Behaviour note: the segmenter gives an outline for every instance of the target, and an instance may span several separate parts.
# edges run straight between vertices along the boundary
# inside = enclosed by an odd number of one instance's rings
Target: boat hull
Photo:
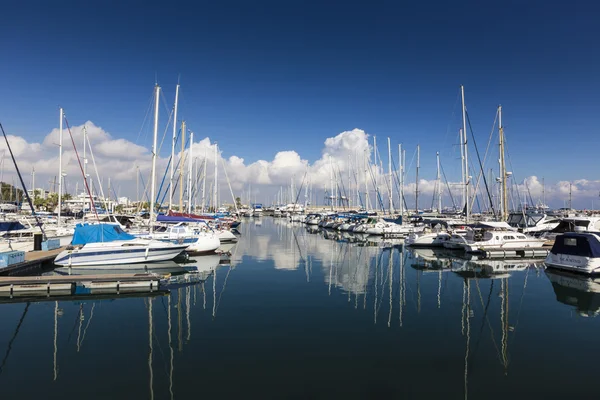
[[[73,267],[82,266],[104,266],[130,264],[147,263],[172,260],[184,251],[187,245],[181,246],[157,247],[144,247],[132,249],[128,248],[107,248],[105,249],[96,247],[88,249],[84,246],[83,248],[70,250],[65,250],[56,257],[54,264],[61,266],[69,266]]]

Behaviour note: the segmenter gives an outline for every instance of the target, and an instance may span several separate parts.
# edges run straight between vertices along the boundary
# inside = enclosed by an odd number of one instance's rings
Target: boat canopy
[[[486,228],[505,229],[510,230],[514,230],[515,228],[510,226],[508,223],[501,221],[479,221],[473,226],[475,227]]]
[[[551,250],[552,254],[560,254],[578,256],[596,258],[600,257],[600,239],[596,234],[588,233],[578,233],[570,232],[557,236],[554,244]]]
[[[19,230],[25,229],[25,228],[20,222],[16,221],[11,221],[9,222],[0,222],[0,232],[5,232]]]
[[[129,234],[122,230],[121,227],[115,224],[78,224],[76,225],[71,245],[84,245],[88,243],[110,242],[120,240],[130,240],[135,239],[135,236]]]
[[[157,218],[157,222],[172,223],[183,223],[181,222],[190,223],[195,223],[193,224],[202,223],[206,223],[206,221],[204,220],[198,219],[182,216],[162,215],[158,215]]]

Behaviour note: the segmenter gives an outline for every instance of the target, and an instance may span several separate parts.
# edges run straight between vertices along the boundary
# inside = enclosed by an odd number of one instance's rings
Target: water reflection
[[[593,337],[598,319],[580,319],[577,327],[569,321],[571,308],[582,315],[597,316],[600,306],[598,280],[548,271],[536,260],[481,260],[474,257],[464,258],[443,250],[405,249],[400,242],[371,239],[355,235],[307,229],[299,224],[263,217],[259,227],[254,219],[242,222],[240,241],[232,247],[222,248],[223,254],[195,257],[184,263],[162,267],[171,274],[164,282],[164,292],[138,293],[108,297],[40,301],[2,305],[5,316],[0,331],[0,346],[5,346],[0,372],[7,398],[43,396],[48,393],[64,393],[74,386],[79,388],[109,385],[120,390],[90,392],[88,398],[196,398],[199,384],[208,397],[221,397],[306,398],[327,397],[370,398],[391,397],[502,398],[535,390],[542,398],[563,393],[560,386],[536,378],[552,373],[559,364],[575,359],[563,379],[582,379],[570,397],[587,397],[593,388],[593,371],[585,360],[595,341],[580,347],[572,345],[578,337]],[[539,363],[546,356],[547,332],[558,328],[564,341],[552,342],[553,362]],[[39,384],[24,388],[10,384],[26,373]],[[43,368],[32,372],[26,360],[33,360]],[[310,375],[299,387],[298,378]],[[351,380],[353,385],[331,384]]]
[[[567,305],[574,307],[579,315],[586,317],[596,317],[600,312],[600,277],[589,277],[567,272],[547,269],[546,274],[552,284],[556,296],[556,300]]]

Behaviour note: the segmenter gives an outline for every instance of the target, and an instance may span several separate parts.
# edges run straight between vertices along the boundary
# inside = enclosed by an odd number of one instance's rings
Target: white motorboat
[[[419,247],[444,247],[444,243],[451,239],[451,234],[446,232],[436,232],[420,233],[412,232],[405,241],[406,246]]]
[[[554,216],[550,216],[544,213],[533,212],[527,211],[529,212],[517,213],[513,213],[509,214],[507,223],[512,227],[518,229],[521,233],[538,234],[550,231],[557,227],[561,221],[560,218]]]
[[[595,274],[600,273],[600,233],[594,232],[569,232],[556,237],[554,244],[545,261],[548,267],[590,274]]]
[[[201,232],[196,235],[196,241],[188,245],[186,249],[187,252],[197,254],[207,254],[214,253],[219,247],[221,243],[218,236],[214,234],[206,232]]]
[[[173,260],[187,248],[186,244],[180,245],[148,239],[137,238],[123,231],[118,225],[110,224],[98,224],[94,225],[77,225],[71,246],[58,254],[54,261],[55,265],[73,267],[88,266],[134,264]]]
[[[529,248],[541,248],[547,240],[539,239],[517,232],[505,222],[480,222],[467,232],[463,246],[462,246],[466,252],[478,252],[482,249],[490,250],[491,249],[497,249],[502,250],[506,249]]]

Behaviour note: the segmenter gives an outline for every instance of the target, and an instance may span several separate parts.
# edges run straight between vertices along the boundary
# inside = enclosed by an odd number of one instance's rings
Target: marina
[[[600,348],[600,180],[596,171],[600,56],[594,39],[600,36],[600,3],[557,4],[460,2],[250,2],[188,2],[89,4],[8,2],[3,8],[4,55],[0,83],[0,399],[298,399],[597,399],[595,357]]]

